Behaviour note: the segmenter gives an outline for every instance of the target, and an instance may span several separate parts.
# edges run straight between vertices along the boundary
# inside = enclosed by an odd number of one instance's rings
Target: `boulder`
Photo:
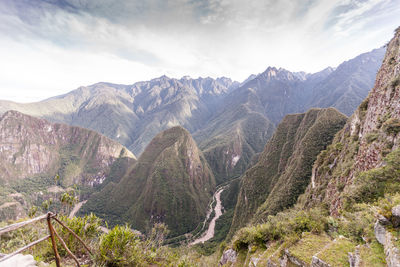
[[[349,259],[349,263],[350,267],[360,267],[361,259],[360,255],[359,246],[357,246],[355,252],[353,253],[348,252]]]
[[[237,254],[235,250],[231,249],[227,249],[223,254],[219,263],[221,266],[227,264],[225,263],[230,262],[235,263],[237,258]]]
[[[0,267],[8,267],[12,266],[25,267],[35,267],[37,266],[37,262],[34,259],[32,255],[28,255],[18,254],[8,259],[3,262],[0,262]]]
[[[383,245],[386,243],[386,231],[383,225],[379,223],[379,219],[375,224],[374,228],[375,236],[379,243]]]
[[[392,208],[392,222],[394,227],[399,227],[400,225],[400,205],[398,205]]]

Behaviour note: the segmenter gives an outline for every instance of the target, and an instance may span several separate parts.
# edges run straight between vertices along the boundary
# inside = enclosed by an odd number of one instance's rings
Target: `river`
[[[214,237],[214,234],[216,221],[222,214],[222,205],[220,197],[222,192],[223,192],[224,188],[220,188],[215,194],[216,205],[214,209],[215,213],[214,217],[211,221],[206,232],[199,238],[194,240],[190,245],[194,245],[200,243],[204,243],[204,242],[209,240]],[[211,208],[212,210],[212,205]]]

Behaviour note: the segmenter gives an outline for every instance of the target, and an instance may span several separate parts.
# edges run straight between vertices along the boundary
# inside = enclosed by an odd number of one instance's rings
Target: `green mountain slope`
[[[324,149],[332,140],[336,132],[342,128],[346,120],[345,116],[333,108],[327,109],[311,109],[307,113],[299,114],[287,115],[278,126],[274,134],[259,157],[258,162],[253,166],[243,175],[231,231],[233,231],[243,226],[250,221],[253,216],[259,220],[283,210],[293,205],[296,201],[298,196],[303,193],[309,182],[313,163],[320,151]]]
[[[308,179],[310,181],[304,194],[299,197],[295,206],[272,216],[265,217],[260,211],[271,206],[268,200],[261,207],[256,216],[260,216],[262,222],[254,222],[236,232],[229,246],[232,250],[224,252],[225,256],[237,253],[232,266],[248,265],[249,260],[266,266],[279,266],[283,263],[290,266],[400,266],[400,245],[398,241],[400,230],[400,183],[399,179],[400,169],[400,111],[400,28],[398,28],[393,39],[387,44],[387,51],[381,67],[377,75],[375,85],[369,95],[361,104],[342,129],[336,135],[332,143],[318,155]]]
[[[152,140],[136,163],[118,184],[110,183],[100,192],[93,195],[83,207],[83,212],[93,212],[104,218],[112,224],[128,222],[136,229],[144,231],[153,224],[157,222],[163,222],[167,224],[172,236],[183,234],[195,229],[204,218],[206,214],[207,206],[215,189],[215,182],[214,177],[202,153],[188,132],[183,127],[174,127],[160,133]]]
[[[29,116],[16,111],[7,111],[0,119],[0,182],[5,190],[0,192],[0,205],[17,200],[24,205],[25,211],[32,203],[41,204],[40,200],[48,198],[52,191],[59,193],[74,185],[90,188],[102,184],[113,172],[113,164],[127,162],[134,162],[136,158],[132,153],[120,144],[96,132],[78,127],[74,127],[63,124],[51,123],[45,120]],[[56,182],[52,179],[57,173],[61,179]],[[11,195],[16,192],[15,198]]]

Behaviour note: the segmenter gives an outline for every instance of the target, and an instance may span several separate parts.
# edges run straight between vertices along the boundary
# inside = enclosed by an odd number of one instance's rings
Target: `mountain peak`
[[[215,179],[202,153],[187,130],[180,126],[175,126],[164,131],[154,137],[131,170],[113,187],[105,188],[95,197],[89,200],[83,208],[88,212],[94,212],[102,216],[106,215],[109,222],[113,223],[119,222],[120,218],[126,218],[136,229],[143,230],[150,224],[158,222],[163,222],[167,224],[173,235],[183,234],[193,230],[203,219],[206,214],[207,206],[215,188]],[[115,209],[116,205],[120,208]]]
[[[262,77],[268,80],[291,80],[300,79],[297,77],[291,72],[283,68],[279,68],[269,66],[264,72],[259,75],[258,76],[258,77]]]

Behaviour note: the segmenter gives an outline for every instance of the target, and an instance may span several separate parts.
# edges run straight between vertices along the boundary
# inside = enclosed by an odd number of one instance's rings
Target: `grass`
[[[324,247],[332,241],[331,238],[323,234],[321,235],[317,235],[310,233],[304,233],[301,240],[291,247],[289,249],[290,253],[294,256],[307,263],[311,263],[312,257],[314,255],[318,252]]]
[[[348,257],[348,253],[350,252],[354,252],[355,248],[355,244],[348,240],[344,238],[340,238],[333,243],[326,249],[319,254],[318,253],[318,258],[319,258],[329,264],[333,267],[338,267],[349,266]]]
[[[383,246],[376,241],[373,241],[369,246],[369,247],[364,245],[360,247],[361,267],[381,267],[386,266],[386,256],[384,252]]]

